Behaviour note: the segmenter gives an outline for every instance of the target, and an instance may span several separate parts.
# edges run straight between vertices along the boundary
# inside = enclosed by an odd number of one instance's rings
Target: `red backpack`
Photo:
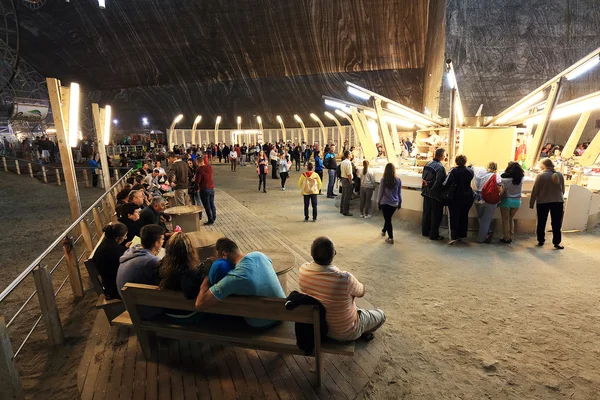
[[[500,190],[496,180],[496,176],[494,173],[484,185],[481,192],[482,199],[489,204],[497,204],[501,201]]]

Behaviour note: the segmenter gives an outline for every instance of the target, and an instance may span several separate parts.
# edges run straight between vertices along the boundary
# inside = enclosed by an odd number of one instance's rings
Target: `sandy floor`
[[[293,172],[286,192],[281,192],[279,181],[268,179],[268,194],[257,191],[257,179],[254,167],[239,168],[234,174],[224,164],[215,167],[215,185],[231,194],[266,222],[306,249],[316,236],[327,235],[335,241],[337,249],[336,265],[351,272],[367,286],[367,300],[386,311],[388,320],[381,332],[388,351],[363,397],[375,399],[563,399],[596,399],[600,390],[600,352],[597,345],[600,290],[597,268],[600,257],[599,234],[565,234],[566,250],[559,253],[549,247],[537,248],[533,237],[519,237],[512,246],[468,243],[452,247],[421,238],[418,227],[395,220],[395,245],[386,244],[380,236],[382,217],[376,216],[369,220],[341,216],[331,200],[319,195],[319,219],[317,223],[303,223],[302,198],[296,187],[299,174]],[[0,283],[3,287],[69,222],[64,189],[38,183],[2,173],[0,177],[4,189],[1,193],[3,236],[0,243]],[[20,363],[20,369],[27,368],[29,378],[24,379],[31,397],[69,398],[75,384],[73,377],[83,349],[91,318],[73,312],[71,326],[72,337],[65,350],[49,356],[62,356],[65,360],[45,361],[41,367],[34,362]],[[50,230],[47,241],[43,242],[40,233]],[[39,338],[36,351],[42,352],[44,342]],[[59,372],[50,379],[49,365]],[[58,206],[53,210],[47,209],[51,199]],[[23,243],[27,243],[27,251],[23,253]]]

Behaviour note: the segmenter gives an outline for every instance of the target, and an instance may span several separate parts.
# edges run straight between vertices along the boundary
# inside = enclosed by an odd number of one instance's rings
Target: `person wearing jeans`
[[[257,173],[259,178],[259,182],[258,191],[262,190],[261,189],[261,184],[263,187],[263,192],[266,193],[266,178],[268,171],[268,161],[263,150],[262,149],[257,157]]]
[[[368,170],[369,164],[368,160],[363,160],[363,169],[360,178],[361,182],[360,187],[360,206],[359,206],[361,218],[371,218],[371,200],[373,195],[374,189],[374,176],[372,172]]]
[[[564,198],[565,188],[563,175],[559,172],[555,171],[554,164],[549,158],[541,160],[540,165],[543,172],[537,175],[530,198],[530,208],[532,209],[537,202],[537,234],[538,246],[543,246],[545,242],[545,231],[548,215],[550,213],[553,236],[552,241],[556,249],[561,250],[565,248],[561,245],[562,238],[561,231],[564,207]]]
[[[347,149],[344,153],[343,161],[340,166],[341,172],[342,192],[342,196],[340,206],[340,212],[345,216],[352,216],[353,214],[349,212],[350,201],[352,196],[352,180],[353,182],[352,164],[350,160],[350,153]]]
[[[205,157],[197,157],[198,165],[194,178],[194,182],[198,185],[201,201],[204,207],[208,221],[204,225],[213,225],[216,219],[216,208],[214,202],[214,184],[212,176],[212,166],[205,163]]]
[[[400,178],[396,177],[396,170],[394,164],[388,163],[385,168],[383,176],[380,182],[378,198],[378,208],[382,211],[384,218],[384,225],[382,231],[382,236],[389,235],[385,242],[392,244],[394,243],[393,235],[392,218],[395,211],[401,207],[402,200],[401,197],[401,182]]]
[[[428,237],[432,240],[443,240],[439,233],[439,229],[443,215],[443,204],[441,200],[441,192],[444,181],[446,177],[446,172],[444,167],[441,162],[445,159],[445,151],[442,147],[436,150],[434,159],[427,163],[422,172],[422,189],[423,205],[422,228],[422,235]]]
[[[476,210],[479,227],[478,233],[476,241],[479,243],[491,243],[493,234],[493,220],[494,214],[497,208],[498,204],[487,203],[482,197],[482,190],[485,184],[491,179],[496,179],[496,183],[500,186],[502,182],[500,178],[496,173],[497,169],[497,164],[494,162],[489,162],[486,169],[479,167],[473,168],[474,172],[474,181],[475,185],[474,198],[474,202]]]
[[[288,165],[288,161],[285,154],[283,152],[279,161],[279,174],[281,179],[281,183],[282,191],[286,191],[286,181],[288,177],[289,173],[289,167],[291,164],[290,162]]]
[[[333,198],[337,195],[334,193],[334,186],[336,178],[337,162],[335,158],[334,146],[333,145],[329,147],[329,151],[324,157],[324,165],[328,171],[328,179],[327,198]]]
[[[307,163],[307,172],[303,173],[299,178],[298,187],[304,199],[304,221],[308,223],[309,217],[309,202],[312,206],[312,221],[316,223],[317,215],[317,196],[322,186],[322,182],[318,174],[313,171],[314,165],[310,162]]]

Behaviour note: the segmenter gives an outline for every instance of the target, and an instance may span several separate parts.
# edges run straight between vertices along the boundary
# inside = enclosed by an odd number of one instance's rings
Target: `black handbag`
[[[441,200],[447,202],[451,201],[454,199],[457,187],[457,185],[456,184],[452,184],[452,185],[444,187],[443,188],[441,192]]]

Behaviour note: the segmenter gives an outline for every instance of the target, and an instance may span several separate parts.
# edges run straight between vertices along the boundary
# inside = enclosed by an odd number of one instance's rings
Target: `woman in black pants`
[[[388,163],[385,168],[383,176],[380,182],[378,197],[378,208],[382,211],[384,218],[384,225],[382,231],[382,236],[389,235],[385,242],[392,244],[394,243],[393,235],[392,218],[396,210],[401,208],[402,199],[401,196],[401,182],[400,178],[396,177],[396,170],[394,164]]]
[[[286,182],[289,175],[289,168],[292,164],[287,160],[285,152],[280,155],[280,159],[278,165],[280,178],[281,180],[281,190],[284,191],[286,190]]]
[[[540,164],[542,171],[536,178],[532,191],[530,201],[530,208],[533,208],[537,201],[537,234],[538,246],[543,246],[545,241],[545,229],[548,215],[550,213],[554,247],[559,250],[565,249],[561,244],[562,239],[561,230],[563,217],[564,195],[565,191],[564,178],[560,172],[556,172],[553,162],[547,158],[541,161]]]
[[[263,192],[266,193],[266,177],[268,173],[268,161],[265,155],[264,151],[261,150],[258,156],[256,161],[257,165],[257,171],[259,178],[259,182],[258,191],[262,190],[261,189],[261,183],[263,187]]]
[[[448,190],[452,190],[454,194],[448,205],[450,214],[450,240],[448,244],[451,245],[458,241],[467,237],[468,225],[468,213],[474,201],[473,195],[473,191],[471,187],[471,182],[474,176],[473,170],[466,167],[467,157],[463,155],[458,155],[455,160],[456,167],[451,170],[443,184],[444,188]]]

